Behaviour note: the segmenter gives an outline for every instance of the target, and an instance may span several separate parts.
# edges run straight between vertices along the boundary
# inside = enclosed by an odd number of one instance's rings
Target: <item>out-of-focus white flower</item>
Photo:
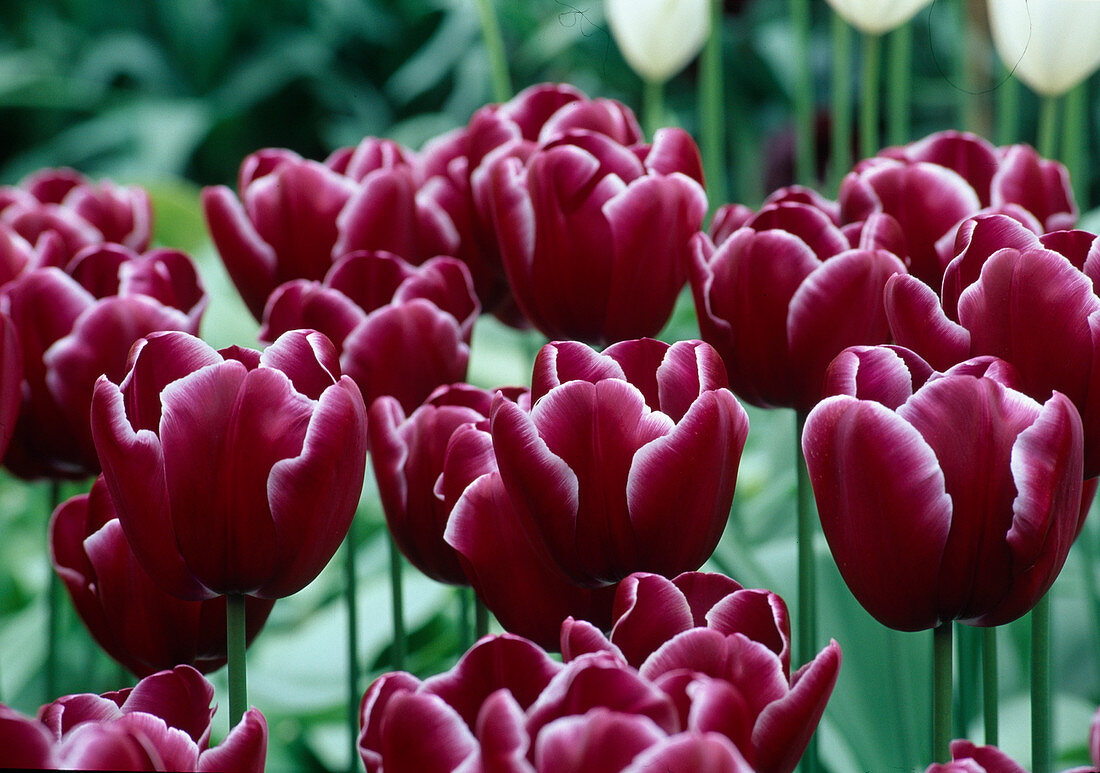
[[[709,33],[710,21],[709,0],[607,0],[605,12],[615,40],[626,61],[642,78],[650,82],[663,83],[685,67],[701,50]]]
[[[989,0],[989,16],[996,49],[1004,65],[1033,90],[1044,95],[1060,95],[1084,80],[1100,66],[1100,0]]]
[[[882,34],[890,31],[909,21],[921,8],[929,4],[932,0],[827,0],[834,10],[849,23],[864,33],[873,34]]]

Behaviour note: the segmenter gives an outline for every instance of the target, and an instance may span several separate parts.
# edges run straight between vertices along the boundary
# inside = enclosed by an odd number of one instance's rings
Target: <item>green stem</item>
[[[475,594],[474,596],[475,616],[475,638],[479,639],[488,634],[489,630],[489,615],[488,610],[481,598]]]
[[[1095,521],[1096,516],[1090,516],[1077,540],[1074,545],[1080,554],[1084,583],[1093,625],[1093,650],[1097,659],[1097,672],[1100,673],[1100,590],[1096,581],[1097,554],[1095,542],[1096,537],[1091,526]]]
[[[932,714],[932,749],[934,762],[947,763],[950,759],[950,745],[952,726],[952,623],[948,621],[933,629],[933,691]]]
[[[710,0],[711,18],[710,33],[700,59],[699,103],[700,143],[711,213],[719,205],[727,200],[725,152],[725,127],[723,94],[722,51],[723,5],[722,0]]]
[[[805,664],[812,661],[816,653],[816,573],[814,543],[816,515],[812,489],[801,447],[801,439],[806,416],[799,411],[796,415],[796,430],[795,435],[797,479],[797,536],[798,588],[798,664]],[[820,768],[815,737],[810,743],[803,758],[801,770],[805,773],[816,773]]]
[[[887,98],[887,126],[888,142],[893,145],[900,145],[908,142],[910,133],[910,98],[912,86],[912,25],[907,23],[900,26],[890,35],[889,48]]]
[[[998,746],[999,729],[998,708],[999,701],[998,672],[997,628],[993,627],[982,628],[982,674],[983,696],[984,744]]]
[[[793,99],[795,134],[795,166],[797,182],[806,185],[813,185],[815,181],[815,165],[816,157],[814,135],[813,92],[810,50],[810,35],[812,20],[810,0],[789,0],[789,10],[794,41],[794,49],[803,54],[796,57],[793,88]]]
[[[871,157],[880,149],[879,128],[879,100],[881,36],[866,33],[863,37],[860,113],[860,143],[861,155],[865,158]]]
[[[491,70],[494,98],[498,102],[504,102],[512,97],[512,88],[505,49],[499,23],[492,0],[477,0],[478,11]]]
[[[1053,159],[1057,157],[1058,147],[1058,127],[1060,103],[1060,98],[1056,96],[1043,96],[1041,103],[1037,136],[1037,150],[1043,158]]]
[[[1003,77],[996,91],[997,98],[996,107],[997,142],[1001,145],[1008,145],[1020,141],[1019,117],[1020,113],[1020,98],[1021,88],[1020,83],[1015,77]],[[1007,76],[1007,70],[1001,70]]]
[[[246,613],[245,596],[240,594],[232,594],[227,597],[227,648],[229,703],[229,718],[230,728],[234,727],[240,722],[247,707],[246,644]]]
[[[852,49],[854,36],[852,28],[840,15],[834,13],[831,18],[832,50],[831,97],[832,106],[830,184],[829,189],[835,192],[844,176],[852,167],[852,114],[853,106],[852,83]]]
[[[643,91],[643,112],[645,131],[651,140],[657,131],[665,125],[664,88],[664,82],[645,80]]]
[[[348,611],[347,646],[348,652],[348,724],[351,742],[351,772],[355,773],[358,767],[359,702],[361,697],[359,675],[360,668],[358,638],[357,583],[356,560],[354,538],[355,521],[353,517],[345,541],[346,598]]]
[[[1089,125],[1088,106],[1088,81],[1086,80],[1066,94],[1063,121],[1062,158],[1069,172],[1077,205],[1080,211],[1087,211],[1089,207],[1088,196],[1088,129]]]
[[[1050,598],[1049,593],[1035,605],[1031,613],[1031,722],[1032,744],[1032,773],[1051,773],[1053,759],[1050,630]]]
[[[47,599],[47,643],[45,667],[45,683],[46,703],[57,699],[58,647],[60,638],[61,608],[61,586],[59,576],[50,564],[48,572]],[[49,511],[47,515],[47,554],[49,556],[48,525],[53,513],[62,502],[61,483],[57,480],[51,480],[49,484]]]
[[[980,631],[970,626],[960,625],[956,631],[956,644],[958,663],[958,701],[954,724],[955,737],[966,737],[971,717],[975,713],[977,702],[979,663],[981,648]]]
[[[390,551],[391,593],[393,621],[393,670],[404,670],[405,650],[406,646],[403,605],[402,557],[391,534],[389,535]]]

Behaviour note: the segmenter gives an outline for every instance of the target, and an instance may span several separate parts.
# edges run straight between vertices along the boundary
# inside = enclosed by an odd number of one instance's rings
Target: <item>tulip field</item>
[[[12,0],[0,8],[0,747],[0,769],[420,773],[1100,773],[1100,147],[1100,3],[1092,0],[530,0],[116,0]]]

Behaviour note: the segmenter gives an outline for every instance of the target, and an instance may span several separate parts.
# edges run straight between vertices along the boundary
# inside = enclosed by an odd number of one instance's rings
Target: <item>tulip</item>
[[[933,0],[828,0],[830,7],[847,22],[866,34],[880,35],[890,31],[909,21],[923,7]]]
[[[388,526],[398,547],[410,562],[428,576],[438,581],[461,585],[468,582],[455,550],[443,540],[452,502],[446,502],[436,487],[442,473],[449,441],[460,426],[485,420],[490,412],[492,393],[464,384],[438,387],[410,416],[406,416],[399,401],[386,395],[374,401],[368,413],[372,464]],[[527,390],[506,389],[507,399],[518,400]],[[490,471],[478,469],[475,475]]]
[[[1062,567],[1080,524],[1083,437],[1080,417],[1068,398],[1056,391],[1043,405],[1004,384],[1012,370],[989,359],[924,379],[928,365],[909,366],[917,358],[888,350],[879,356],[845,354],[834,363],[830,384],[854,385],[853,393],[826,397],[807,417],[802,444],[824,532],[844,580],[865,609],[886,626],[905,631],[928,629],[956,619],[979,626],[1000,625],[1022,616],[1046,593]]]
[[[703,338],[716,347],[725,361],[731,389],[742,398],[756,405],[786,407],[807,411],[822,397],[822,378],[831,359],[848,345],[884,343],[890,338],[882,298],[882,289],[891,275],[907,271],[901,260],[871,240],[852,247],[849,237],[830,220],[828,211],[796,200],[770,203],[715,247],[705,235],[697,235],[693,242],[691,285]],[[725,218],[720,231],[730,232]],[[873,236],[874,224],[865,233]]]
[[[1027,773],[1024,768],[994,746],[978,746],[964,739],[951,741],[950,746],[952,761],[947,763],[930,765],[924,773]]]
[[[143,336],[158,330],[179,330],[196,334],[207,299],[191,259],[181,252],[159,249],[140,255],[121,245],[102,245],[83,249],[64,270],[54,267],[38,268],[5,285],[0,295],[21,339],[25,372],[22,406],[5,464],[19,476],[80,478],[100,471],[88,422],[88,413],[95,381],[102,373],[116,380],[125,375],[130,346]]]
[[[235,347],[217,351],[196,338],[180,333],[156,333],[137,343],[131,357],[132,367],[119,386],[102,376],[96,384],[91,413],[92,429],[107,484],[123,529],[140,565],[165,591],[184,599],[201,600],[220,594],[278,598],[299,591],[321,571],[346,534],[359,499],[365,467],[366,442],[365,409],[358,389],[350,378],[340,375],[335,349],[325,336],[313,331],[291,331],[261,352]]]
[[[204,674],[219,668],[226,662],[226,601],[224,596],[199,602],[181,600],[162,591],[138,563],[126,539],[101,474],[88,494],[76,496],[59,506],[51,520],[49,534],[51,560],[89,632],[105,651],[139,677],[180,664],[192,665]],[[260,631],[274,603],[270,600],[248,598],[248,641]]]
[[[605,13],[614,39],[629,66],[647,82],[663,83],[684,68],[701,50],[709,33],[710,23],[709,0],[678,0],[671,2],[664,0],[608,0]]]
[[[619,343],[599,354],[576,342],[550,343],[536,357],[529,412],[498,396],[491,410],[491,433],[500,479],[532,542],[544,544],[548,555],[574,583],[589,587],[609,586],[636,570],[672,575],[697,568],[712,554],[727,520],[749,419],[727,388],[721,359],[709,345],[695,340],[671,344],[645,339]]]
[[[571,338],[593,343],[606,343],[656,334],[666,322],[685,279],[691,237],[699,230],[708,205],[701,184],[701,161],[695,143],[680,129],[660,130],[652,146],[621,144],[609,136],[588,131],[569,131],[536,149],[526,160],[505,153],[497,157],[475,181],[475,196],[489,204],[508,279],[520,310],[547,338]]]
[[[263,316],[260,340],[271,341],[287,331],[308,327],[326,334],[339,350],[341,370],[358,384],[367,405],[382,395],[395,396],[405,412],[412,412],[437,386],[462,381],[466,375],[472,329],[480,309],[466,267],[456,259],[439,256],[415,267],[391,253],[358,251],[341,258],[328,270],[323,283],[297,279],[280,286],[271,294]]]
[[[1005,67],[1037,93],[1048,96],[1059,96],[1087,78],[1100,66],[1100,7],[1088,0],[990,0],[988,5],[990,26],[995,47]]]
[[[0,704],[0,767],[32,769],[141,770],[205,771],[226,770],[261,773],[265,763],[268,731],[265,717],[252,707],[217,747],[208,749],[214,711],[210,706],[215,688],[190,666],[183,665],[144,677],[135,687],[101,695],[83,694],[65,696],[40,708],[34,720]]]

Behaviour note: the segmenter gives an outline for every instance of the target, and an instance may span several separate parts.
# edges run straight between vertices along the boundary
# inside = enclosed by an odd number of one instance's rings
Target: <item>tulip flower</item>
[[[159,249],[140,255],[121,245],[103,245],[85,248],[64,269],[49,267],[35,269],[3,287],[0,300],[13,320],[22,345],[25,375],[22,404],[5,464],[19,476],[80,478],[100,471],[87,416],[96,379],[102,374],[119,381],[125,374],[130,346],[143,336],[159,330],[178,330],[196,334],[207,299],[191,259],[181,252]]]
[[[569,131],[536,149],[525,161],[510,154],[500,154],[475,181],[475,196],[489,204],[508,279],[517,303],[526,318],[548,338],[570,338],[598,344],[657,334],[668,318],[685,279],[691,238],[699,229],[707,209],[698,150],[689,136],[678,128],[658,131],[652,146],[621,144],[609,136],[589,131]]]
[[[828,0],[829,4],[837,14],[850,24],[866,34],[880,35],[890,31],[906,23],[923,7],[929,4],[933,0]]]
[[[183,665],[144,677],[135,687],[101,695],[87,694],[68,695],[40,708],[35,720],[0,704],[0,768],[112,770],[233,771],[260,773],[264,769],[268,736],[265,717],[252,707],[216,748],[208,748],[214,712],[210,707],[215,688],[190,666]]]
[[[1100,66],[1100,7],[1088,0],[990,0],[988,7],[990,27],[997,52],[1005,67],[1037,93],[1048,96],[1061,95],[1083,81]]]
[[[438,386],[462,381],[466,376],[472,328],[480,310],[466,266],[453,258],[439,256],[415,267],[391,253],[356,251],[338,260],[328,271],[323,283],[297,279],[280,286],[271,294],[263,316],[260,340],[271,341],[289,330],[312,327],[328,336],[338,349],[342,371],[357,383],[368,405],[382,395],[395,396],[405,411],[410,413]]]
[[[76,496],[59,506],[51,520],[49,534],[51,560],[89,632],[105,651],[139,677],[180,664],[188,664],[205,673],[219,669],[226,661],[226,601],[225,596],[199,602],[181,600],[162,591],[138,563],[126,539],[101,474],[89,493]],[[249,642],[260,631],[274,603],[270,600],[250,598],[246,600]]]
[[[710,23],[709,0],[678,0],[671,2],[664,0],[607,0],[605,13],[617,46],[632,69],[647,82],[663,83],[684,68],[701,50],[709,33]]]
[[[994,746],[978,746],[964,739],[952,741],[950,745],[952,760],[947,763],[930,765],[924,773],[1027,773],[1024,768]]]
[[[468,582],[455,550],[444,541],[444,532],[453,502],[446,502],[437,487],[451,438],[460,426],[485,420],[490,412],[492,393],[464,384],[454,384],[437,388],[410,416],[406,416],[399,401],[389,395],[376,399],[368,412],[371,458],[388,527],[398,547],[410,562],[429,577],[442,582],[464,585]],[[509,400],[519,400],[526,390],[511,389],[504,391]],[[478,469],[475,475],[490,471]]]
[[[184,599],[201,600],[220,594],[278,598],[299,591],[320,572],[345,536],[359,499],[365,467],[366,444],[365,411],[359,390],[348,376],[341,376],[335,349],[325,336],[313,331],[291,331],[261,352],[235,347],[218,351],[184,333],[158,333],[138,342],[131,356],[132,367],[118,386],[104,375],[96,384],[91,413],[92,429],[105,477],[123,529],[140,564],[165,591]]]
[[[972,356],[993,355],[1009,361],[1021,374],[1021,391],[1043,402],[1056,390],[1070,399],[1080,412],[1085,429],[1085,477],[1100,475],[1100,398],[1093,396],[1100,381],[1093,375],[1100,365],[1096,328],[1100,323],[1100,300],[1092,289],[1100,274],[1100,239],[1085,231],[1062,231],[1036,236],[1030,229],[1001,214],[976,219],[960,230],[958,254],[945,272],[941,302],[931,288],[911,277],[897,277],[886,284],[885,296],[887,315],[894,340],[918,353],[940,371]]]
[[[807,417],[802,444],[824,532],[844,580],[865,609],[885,626],[907,631],[929,629],[954,619],[980,626],[1000,625],[1022,616],[1043,596],[1059,573],[1081,523],[1082,461],[1082,421],[1069,399],[1056,391],[1043,405],[1002,383],[1011,369],[987,359],[938,375],[912,355],[886,349],[879,357],[842,355],[834,364],[829,383],[851,385],[853,393],[826,397]]]
[[[501,481],[532,543],[543,543],[548,555],[574,583],[593,588],[615,583],[635,570],[670,574],[696,569],[712,554],[728,518],[738,464],[748,430],[748,416],[725,386],[724,367],[716,352],[704,342],[684,341],[669,345],[650,339],[621,342],[598,354],[579,342],[548,343],[536,357],[529,412],[498,396],[490,413],[492,441]]]
[[[730,235],[716,247],[703,233],[694,237],[691,270],[691,285],[703,338],[717,348],[725,362],[732,390],[751,404],[808,410],[821,398],[824,372],[832,358],[848,345],[885,343],[889,336],[881,289],[892,275],[907,271],[901,260],[874,242],[857,236],[854,249],[848,236],[830,220],[827,210],[795,200],[771,203],[731,233],[727,217],[722,219],[721,231]],[[873,238],[874,225],[863,230]]]

